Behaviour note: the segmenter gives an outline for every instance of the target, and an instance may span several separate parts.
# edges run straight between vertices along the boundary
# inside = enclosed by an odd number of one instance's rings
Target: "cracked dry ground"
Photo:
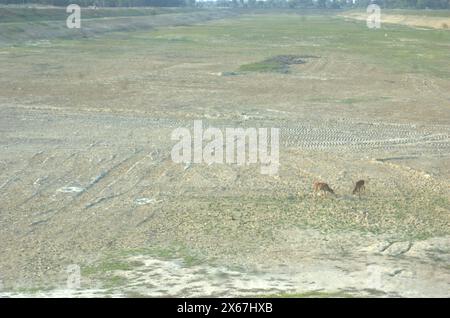
[[[312,120],[289,122],[240,120],[235,122],[204,121],[205,126],[281,127],[280,174],[276,177],[261,175],[259,166],[213,165],[197,165],[185,166],[173,163],[170,157],[172,130],[177,127],[192,127],[192,122],[123,114],[2,107],[1,111],[0,196],[0,271],[4,296],[28,294],[34,289],[35,295],[54,296],[68,295],[77,296],[227,296],[291,293],[332,293],[345,296],[449,296],[449,201],[448,164],[450,144],[450,126],[395,125],[379,122],[324,121]],[[79,291],[62,291],[67,277],[66,269],[69,264],[80,264],[83,290]],[[317,179],[325,179],[336,191],[337,197],[315,197],[311,195],[311,183]],[[350,194],[354,181],[361,178],[368,180],[367,193],[360,200]]]

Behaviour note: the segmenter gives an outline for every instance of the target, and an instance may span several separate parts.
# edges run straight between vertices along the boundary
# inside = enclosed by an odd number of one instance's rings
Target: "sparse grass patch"
[[[116,254],[118,257],[123,258],[134,256],[146,255],[150,257],[154,257],[159,259],[166,260],[181,259],[184,265],[188,266],[188,267],[204,263],[205,260],[204,257],[193,251],[181,243],[177,244],[173,243],[166,246],[155,246],[136,249],[124,250],[117,252]]]
[[[287,72],[287,69],[283,64],[268,60],[264,60],[266,61],[251,63],[240,66],[239,71],[244,72]]]
[[[272,226],[291,225],[313,228],[325,232],[332,231],[354,231],[369,232],[375,234],[391,234],[406,239],[423,239],[439,235],[449,235],[448,218],[443,218],[436,206],[446,203],[445,198],[428,193],[405,198],[399,197],[364,197],[360,200],[349,200],[344,198],[324,197],[317,198],[305,196],[296,200],[278,196],[274,197],[270,196],[254,198],[250,197],[235,199],[222,199],[220,203],[210,203],[209,207],[210,211],[225,214],[234,212],[236,222],[229,225],[238,227],[257,232],[259,236],[270,238],[268,223]],[[216,225],[214,234],[224,231],[223,236],[232,229],[226,227],[222,228]],[[196,222],[205,224],[205,229],[209,227],[207,220],[199,220]],[[424,200],[424,196],[429,198],[430,201]]]
[[[8,23],[44,21],[63,20],[67,19],[67,14],[65,8],[58,8],[52,7],[35,9],[37,8],[16,8],[0,7],[0,19],[1,23]],[[86,19],[113,17],[151,16],[160,14],[181,12],[182,11],[189,11],[185,8],[101,8],[95,9],[83,8],[83,18]]]
[[[136,268],[143,265],[143,263],[138,261],[131,261],[109,255],[104,257],[104,259],[98,263],[91,265],[82,267],[81,271],[82,277],[88,278],[89,281],[99,282],[103,288],[112,289],[122,286],[126,285],[128,281],[127,277],[121,276],[116,274],[117,271],[131,271]]]
[[[146,295],[136,291],[128,291],[130,292],[126,292],[125,295],[126,298],[148,298],[150,297]]]
[[[107,274],[111,273],[115,271],[126,271],[131,270],[136,267],[143,264],[140,262],[131,262],[119,260],[109,259],[103,261],[98,264],[82,268],[82,275],[88,275]]]
[[[13,293],[22,294],[32,294],[30,295],[36,294],[41,292],[45,292],[50,291],[54,289],[54,287],[46,286],[34,286],[30,287],[22,287],[14,288],[10,290],[6,289],[6,291],[9,291]]]
[[[293,55],[280,55],[262,61],[253,63],[247,64],[240,66],[239,71],[244,72],[270,72],[287,73],[289,70],[289,65],[302,64],[306,63],[305,58],[314,57],[310,55],[305,55],[305,57]]]
[[[125,286],[128,281],[125,277],[121,276],[113,275],[104,280],[103,281],[103,286],[106,288],[112,288],[120,286]]]
[[[184,246],[173,244],[169,246],[155,246],[143,248],[118,250],[105,255],[102,260],[94,264],[88,266],[82,267],[82,274],[92,282],[98,282],[103,288],[112,289],[116,289],[122,286],[126,286],[129,281],[127,277],[119,272],[131,272],[135,270],[146,272],[145,264],[138,260],[133,260],[133,257],[138,256],[148,257],[149,259],[154,258],[161,260],[182,260],[183,265],[189,267],[200,264],[205,261],[204,260]],[[138,297],[137,293],[135,296],[129,295],[126,297]]]
[[[353,298],[354,296],[348,293],[347,293],[340,291],[335,292],[313,291],[308,291],[310,292],[298,293],[288,293],[272,294],[259,296],[257,297],[266,298]]]

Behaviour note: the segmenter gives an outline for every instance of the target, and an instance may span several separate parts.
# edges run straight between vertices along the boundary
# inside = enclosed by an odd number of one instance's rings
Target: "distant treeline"
[[[55,6],[66,6],[70,4],[77,4],[83,7],[91,6],[104,7],[171,7],[175,7],[184,6],[187,4],[186,0],[0,0],[0,4],[37,4]]]
[[[450,0],[268,0],[264,1],[258,0],[218,0],[214,5],[229,7],[237,6],[238,7],[284,8],[322,8],[335,9],[357,7],[366,7],[372,3],[377,4],[383,8],[423,9],[450,9]],[[188,0],[187,2],[193,2]]]
[[[66,6],[70,4],[78,4],[84,7],[88,6],[107,7],[169,7],[192,6],[209,6],[232,7],[265,8],[322,8],[335,9],[353,7],[366,7],[373,2],[384,8],[425,9],[450,9],[450,0],[268,0],[264,1],[260,0],[218,0],[215,2],[200,2],[193,0],[0,0],[0,4],[37,4],[57,6]]]

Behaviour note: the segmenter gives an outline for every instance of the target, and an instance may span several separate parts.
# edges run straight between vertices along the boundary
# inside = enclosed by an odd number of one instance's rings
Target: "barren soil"
[[[227,18],[183,26],[162,25],[158,28],[121,31],[96,37],[40,40],[0,47],[0,284],[0,296],[116,296],[215,296],[270,295],[297,296],[448,297],[450,280],[449,260],[450,220],[450,94],[444,44],[413,29],[391,27],[380,34],[366,32],[363,25],[337,18],[258,14]],[[280,127],[280,170],[278,176],[261,175],[259,165],[212,164],[175,164],[170,157],[172,131],[178,127],[192,127],[194,118],[203,120],[204,127]],[[290,65],[288,72],[239,71],[241,66],[284,55],[315,55],[303,64]],[[73,263],[81,267],[81,289],[67,289],[67,267]],[[337,196],[313,196],[311,186],[315,180],[325,180],[335,189]],[[383,55],[361,49],[369,35],[392,57],[383,63]],[[350,193],[358,179],[368,180],[366,193],[360,198]],[[359,45],[348,42],[336,28],[353,30]],[[415,67],[416,55],[423,53],[423,66]],[[429,60],[424,49],[430,49],[434,57]]]
[[[387,12],[381,12],[381,23],[399,24],[411,27],[422,28],[426,28],[441,29],[448,30],[450,27],[450,15],[448,11],[442,14],[442,16],[432,16],[424,14],[419,11],[411,14],[396,14],[395,10],[391,10]],[[350,12],[340,15],[344,17],[366,21],[369,14],[365,13],[357,12]]]

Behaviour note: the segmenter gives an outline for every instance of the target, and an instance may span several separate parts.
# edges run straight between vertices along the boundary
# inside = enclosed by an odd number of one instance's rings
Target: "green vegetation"
[[[114,276],[110,276],[107,280],[103,281],[103,287],[106,288],[112,288],[126,285],[127,281],[128,281],[125,277],[113,275]]]
[[[118,275],[118,271],[126,272],[135,270],[145,265],[141,261],[129,260],[134,256],[146,256],[163,260],[168,260],[181,259],[184,266],[194,266],[202,263],[203,259],[181,244],[177,246],[173,244],[169,246],[156,246],[143,248],[119,250],[105,254],[101,260],[93,264],[82,267],[82,275],[91,281],[99,282],[103,288],[109,289],[113,289],[117,287],[127,285],[128,279],[124,276]],[[130,293],[129,297],[140,297],[137,292],[136,296]]]
[[[179,52],[195,56],[199,50],[218,56],[237,53],[248,56],[248,63],[237,67],[242,71],[279,72],[285,70],[285,66],[269,58],[274,56],[283,55],[315,54],[324,57],[334,54],[343,54],[355,56],[364,62],[378,67],[406,73],[423,73],[445,78],[450,78],[450,69],[448,47],[445,43],[450,43],[450,33],[446,30],[417,30],[404,26],[384,24],[380,30],[367,29],[364,21],[347,21],[343,18],[334,16],[299,16],[295,14],[279,14],[277,15],[245,15],[238,19],[217,21],[209,24],[207,29],[202,26],[182,26],[174,28],[165,28],[152,33],[147,32],[119,33],[99,39],[96,43],[80,42],[80,49],[86,46],[96,49],[106,48],[104,52],[98,50],[99,54],[113,54],[128,47],[133,47],[145,53],[149,49],[156,51],[160,48],[166,51]],[[0,29],[0,37],[17,41],[35,26],[24,23],[5,26]],[[75,43],[60,43],[61,49],[72,49]],[[68,41],[81,36],[79,32],[65,35]],[[268,43],[277,43],[277,46],[267,46]],[[154,14],[153,9],[148,9],[148,14]],[[114,46],[118,41],[122,45]],[[128,10],[142,10],[140,9],[123,9]],[[16,16],[8,19],[18,19]],[[213,47],[210,43],[217,43]]]
[[[0,0],[0,4],[35,4],[57,6],[66,6],[70,4],[77,4],[81,6],[91,6],[95,5],[99,6],[116,7],[138,7],[142,6],[151,7],[174,7],[187,5],[185,0]]]
[[[173,244],[165,246],[151,246],[143,248],[134,249],[128,250],[124,250],[117,252],[113,258],[123,258],[140,255],[145,255],[158,258],[159,259],[166,260],[181,259],[184,265],[189,267],[200,264],[204,262],[203,256],[195,253],[187,247],[182,243],[178,244]]]
[[[140,262],[128,262],[120,260],[108,259],[97,264],[90,266],[85,267],[81,270],[84,275],[103,274],[111,273],[115,271],[126,271],[131,270],[136,267],[143,264]]]
[[[243,65],[238,69],[243,72],[276,72],[287,73],[289,70],[289,65],[302,64],[306,63],[303,56],[289,55],[281,55],[279,56],[275,56],[260,62],[252,63]],[[306,56],[307,59],[310,56]]]
[[[269,0],[265,1],[255,0],[218,0],[215,2],[197,2],[194,0],[101,0],[0,0],[0,4],[34,4],[60,6],[66,6],[73,3],[79,4],[81,6],[90,6],[97,5],[109,7],[140,7],[144,6],[165,7],[195,6],[200,7],[218,7],[241,8],[262,8],[271,9],[276,8],[295,9],[299,8],[303,9],[307,8],[324,9],[338,9],[358,7],[366,7],[373,1],[369,0],[360,0],[355,3],[343,1],[321,0],[316,1],[308,0]],[[428,9],[449,9],[450,5],[448,0],[381,0],[375,2],[383,8]]]
[[[261,62],[258,62],[247,64],[240,66],[239,71],[246,72],[286,72],[287,70],[284,64],[269,59]]]
[[[203,262],[201,256],[194,254],[189,249],[182,245],[172,245],[168,246],[158,246],[133,249],[121,250],[109,253],[100,261],[94,264],[82,268],[82,274],[88,276],[92,276],[108,274],[112,274],[116,271],[129,271],[144,265],[141,261],[127,261],[128,258],[135,256],[146,255],[150,257],[155,257],[159,259],[166,260],[181,259],[186,266],[194,266]]]
[[[41,286],[25,287],[21,287],[9,289],[5,289],[5,291],[8,291],[12,293],[23,294],[32,294],[30,295],[36,294],[42,292],[50,291],[54,289],[55,288],[51,286],[39,285]]]
[[[53,7],[42,9],[30,8],[0,7],[0,23],[32,22],[45,21],[64,21],[68,18],[65,8],[53,8]],[[84,8],[82,14],[82,19],[88,19],[114,17],[148,16],[167,13],[173,13],[178,11],[181,9],[165,8],[124,8],[118,9],[110,8],[90,9]]]
[[[278,63],[270,60],[270,56],[309,54],[325,57],[330,55],[343,54],[354,56],[366,63],[382,68],[408,73],[423,73],[446,78],[450,77],[450,69],[448,49],[445,43],[450,43],[450,33],[445,30],[414,30],[406,26],[392,25],[385,24],[380,30],[367,29],[364,21],[346,21],[342,18],[330,16],[309,16],[300,18],[296,15],[281,14],[279,15],[257,15],[243,16],[240,20],[212,22],[207,29],[200,26],[180,27],[173,30],[167,29],[157,31],[151,34],[136,35],[128,39],[134,43],[144,40],[165,43],[167,49],[192,54],[196,51],[203,50],[219,56],[239,52],[244,55],[248,55],[248,64],[240,66],[240,71],[279,71],[284,68]],[[185,39],[183,43],[171,41],[175,36]],[[210,46],[211,41],[217,41],[220,45]],[[267,46],[266,43],[277,43],[277,46]]]
[[[107,254],[100,262],[87,266],[82,267],[81,273],[83,277],[96,281],[100,282],[103,288],[108,288],[108,289],[116,287],[123,285],[126,285],[127,281],[126,277],[116,275],[116,271],[130,271],[138,267],[144,265],[140,262],[134,261],[128,261],[118,257]]]

